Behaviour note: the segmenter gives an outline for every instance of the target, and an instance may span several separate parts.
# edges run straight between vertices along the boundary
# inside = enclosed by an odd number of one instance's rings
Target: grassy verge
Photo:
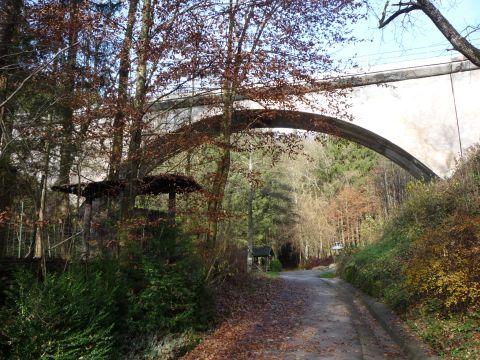
[[[423,306],[410,311],[406,316],[406,321],[410,328],[427,343],[434,349],[436,349],[439,355],[444,358],[455,359],[480,359],[480,314],[476,313],[462,314],[453,314],[446,316],[436,313],[424,313],[429,310]]]
[[[274,279],[278,278],[280,272],[278,271],[266,271],[268,272],[263,272],[261,273],[262,275],[268,277],[266,278],[270,278]]]
[[[320,278],[324,278],[329,279],[337,277],[335,272],[324,272],[319,275]]]

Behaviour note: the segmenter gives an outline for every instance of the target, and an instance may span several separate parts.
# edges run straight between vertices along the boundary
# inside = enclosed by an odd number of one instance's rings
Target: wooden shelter
[[[269,271],[271,260],[274,258],[275,254],[272,247],[270,246],[262,246],[260,247],[254,247],[252,250],[253,263],[261,270]]]
[[[146,194],[156,195],[162,193],[185,193],[202,190],[201,186],[191,177],[182,175],[172,174],[160,174],[162,175],[149,176],[138,178],[133,180],[133,187],[137,195],[148,195]],[[126,180],[107,180],[95,182],[66,184],[62,185],[52,186],[52,190],[76,195],[92,199],[102,197],[116,197],[126,190],[128,184]]]
[[[162,174],[160,175],[150,176],[134,179],[131,183],[124,180],[108,180],[95,182],[81,183],[76,183],[52,186],[51,190],[55,191],[85,197],[83,217],[84,229],[84,257],[88,256],[88,242],[90,239],[90,235],[92,215],[92,204],[94,199],[105,197],[117,197],[127,191],[131,191],[135,195],[148,195],[169,194],[168,207],[168,214],[169,218],[173,223],[175,218],[176,198],[176,193],[188,193],[202,190],[202,188],[192,177],[174,174]]]

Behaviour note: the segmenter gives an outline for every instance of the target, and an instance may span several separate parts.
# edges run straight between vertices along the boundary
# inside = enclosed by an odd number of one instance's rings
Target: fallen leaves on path
[[[271,279],[260,277],[255,277],[247,284],[226,286],[218,290],[217,302],[218,312],[221,318],[215,331],[205,338],[203,342],[192,351],[181,359],[185,360],[202,359],[208,360],[241,359],[276,359],[279,351],[288,351],[287,346],[292,327],[292,319],[301,314],[305,311],[309,290],[301,284],[292,284],[280,279]]]

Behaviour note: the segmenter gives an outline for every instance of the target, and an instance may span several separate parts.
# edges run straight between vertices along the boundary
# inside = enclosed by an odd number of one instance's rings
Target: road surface
[[[399,347],[373,318],[368,311],[352,293],[351,289],[344,289],[339,279],[320,279],[320,271],[294,271],[281,273],[279,281],[269,283],[262,289],[256,287],[255,297],[246,301],[244,297],[238,297],[244,304],[234,317],[225,320],[195,349],[184,357],[185,360],[210,360],[283,359],[287,360],[302,359],[327,359],[344,360],[363,359],[367,360],[378,359],[406,359]]]
[[[307,286],[309,290],[308,310],[296,319],[292,319],[292,327],[290,337],[286,341],[288,351],[271,354],[286,359],[406,359],[401,350],[397,345],[370,314],[364,306],[349,293],[334,285],[339,279],[320,279],[318,271],[296,271],[282,273],[280,277],[289,282],[299,282]]]

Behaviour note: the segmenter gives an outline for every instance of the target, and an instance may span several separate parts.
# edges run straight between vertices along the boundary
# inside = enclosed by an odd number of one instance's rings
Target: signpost
[[[334,242],[334,247],[333,245],[332,250],[336,251],[335,252],[335,254],[333,257],[334,259],[334,265],[335,263],[335,255],[337,255],[338,256],[340,249],[341,251],[344,247],[341,243],[337,241],[338,242]]]

